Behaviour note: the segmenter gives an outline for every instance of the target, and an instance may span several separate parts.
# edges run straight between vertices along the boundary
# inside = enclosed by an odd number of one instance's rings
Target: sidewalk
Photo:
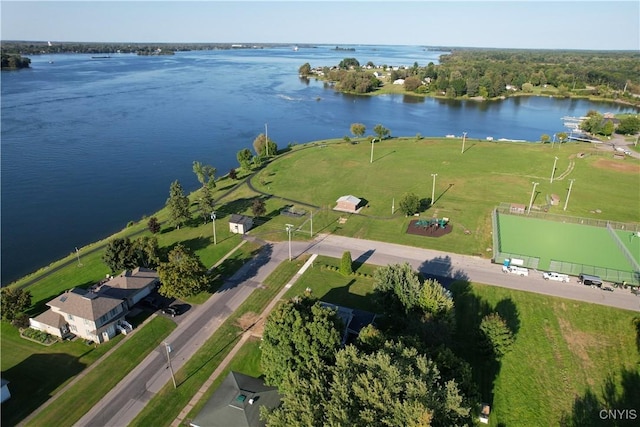
[[[175,427],[179,427],[189,413],[200,400],[204,394],[211,386],[217,377],[224,371],[240,349],[253,334],[252,330],[254,326],[265,320],[271,311],[284,295],[309,267],[313,262],[318,254],[313,254],[277,295],[273,298],[255,323],[247,328],[238,342],[225,358],[219,365],[173,422],[170,426]]]

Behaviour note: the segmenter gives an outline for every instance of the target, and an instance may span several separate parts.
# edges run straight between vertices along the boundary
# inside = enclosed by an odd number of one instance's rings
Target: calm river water
[[[616,105],[535,97],[486,103],[446,101],[399,96],[357,97],[339,94],[315,81],[305,82],[298,79],[297,70],[306,61],[313,67],[337,65],[344,57],[355,57],[362,63],[405,65],[437,63],[440,53],[409,46],[358,46],[355,52],[335,51],[331,45],[295,50],[288,48],[181,52],[173,56],[147,57],[132,55],[112,55],[110,59],[92,59],[90,55],[46,55],[32,58],[32,69],[1,73],[1,82],[1,238],[1,279],[3,285],[73,252],[75,248],[103,238],[165,205],[170,183],[178,178],[187,192],[199,187],[191,168],[194,160],[214,165],[220,175],[237,166],[236,151],[252,147],[253,139],[268,126],[268,135],[280,146],[348,135],[351,122],[365,123],[369,134],[377,123],[383,124],[395,136],[413,135],[438,136],[467,133],[467,138],[500,138],[538,140],[541,134],[564,131],[562,116],[581,116],[591,109],[614,113],[631,110]]]

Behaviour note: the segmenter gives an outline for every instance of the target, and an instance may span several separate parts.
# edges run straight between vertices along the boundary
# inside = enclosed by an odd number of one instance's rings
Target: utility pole
[[[310,214],[310,237],[314,236],[313,235],[313,212],[311,209]]]
[[[268,130],[267,123],[265,123],[265,142],[266,156],[268,159],[269,155],[268,138]]]
[[[436,172],[435,174],[431,174],[432,178],[433,176],[432,194],[431,202],[431,206],[433,206],[434,202],[435,192],[435,184],[436,178],[438,174]]]
[[[566,211],[569,199],[571,193],[572,185],[575,180],[576,179],[570,179],[570,185],[568,191],[567,197],[565,202],[564,209],[562,210]]]
[[[286,230],[288,234],[288,243],[289,261],[293,260],[292,259],[291,248],[291,233],[292,231],[294,226],[291,224],[286,224]]]
[[[211,215],[213,231],[214,241],[214,245],[216,245],[217,244],[216,233],[215,221],[216,217],[216,213],[212,211]]]
[[[464,153],[465,145],[466,136],[467,132],[463,132],[462,147],[461,155],[462,154]]]
[[[536,186],[540,183],[537,182],[532,182],[533,186],[533,188],[530,201],[528,210],[528,214],[530,214],[531,209],[533,200],[534,198]]]
[[[394,214],[395,210],[395,198],[393,198],[392,201],[392,215]]]
[[[174,389],[178,387],[177,386],[174,374],[171,363],[170,353],[172,350],[170,346],[167,342],[164,342],[166,353],[168,365],[171,375],[174,387]]]
[[[555,171],[556,167],[556,163],[558,159],[558,157],[555,157],[555,158],[551,174],[550,183],[554,182],[553,181]],[[555,135],[554,136],[555,138]]]

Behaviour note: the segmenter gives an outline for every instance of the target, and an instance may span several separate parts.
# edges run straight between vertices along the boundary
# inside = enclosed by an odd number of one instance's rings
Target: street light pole
[[[433,176],[432,194],[431,202],[431,206],[433,206],[434,202],[435,192],[435,184],[436,178],[438,174],[436,172],[435,174],[431,174],[432,178]]]
[[[217,244],[216,233],[215,221],[216,217],[216,213],[212,211],[211,215],[213,231],[214,241],[214,245],[216,245]]]
[[[286,224],[286,230],[288,234],[288,243],[289,261],[293,260],[292,259],[291,248],[291,233],[292,231],[294,226],[291,224]]]
[[[372,163],[373,159],[373,152],[375,140],[375,138],[373,138],[371,142],[371,152],[370,163]]]
[[[462,148],[461,154],[465,153],[464,152],[466,136],[467,132],[463,132],[462,147]]]
[[[534,196],[536,187],[539,183],[537,182],[532,182],[533,186],[533,188],[530,201],[528,210],[528,214],[530,214],[530,211],[531,209]]]
[[[168,365],[171,375],[174,387],[174,389],[178,387],[177,386],[174,374],[171,363],[170,352],[172,351],[171,348],[167,342],[164,342],[166,353]]]
[[[566,211],[569,199],[571,193],[572,185],[575,180],[576,179],[570,179],[570,185],[568,191],[567,197],[565,202],[564,209],[562,210]]]
[[[555,158],[552,171],[551,174],[550,183],[554,182],[553,181],[555,171],[556,167],[556,163],[558,159],[558,157],[555,157]]]

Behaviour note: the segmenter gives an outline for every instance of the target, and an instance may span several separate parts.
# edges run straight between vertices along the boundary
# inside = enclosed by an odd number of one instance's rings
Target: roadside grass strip
[[[242,328],[237,324],[240,317],[246,313],[261,313],[264,309],[280,290],[302,266],[305,260],[301,258],[290,262],[283,262],[276,269],[263,283],[264,287],[254,290],[241,306],[229,316],[186,364],[174,374],[178,387],[174,389],[173,385],[170,381],[150,400],[138,416],[130,423],[129,427],[168,426],[177,418],[181,411],[224,359],[241,337],[243,332]]]
[[[174,322],[166,318],[159,316],[151,320],[132,335],[130,339],[125,341],[108,356],[82,377],[72,386],[38,414],[24,425],[33,427],[48,426],[71,426],[85,414],[105,395],[113,388],[150,353],[157,348],[176,326]]]

